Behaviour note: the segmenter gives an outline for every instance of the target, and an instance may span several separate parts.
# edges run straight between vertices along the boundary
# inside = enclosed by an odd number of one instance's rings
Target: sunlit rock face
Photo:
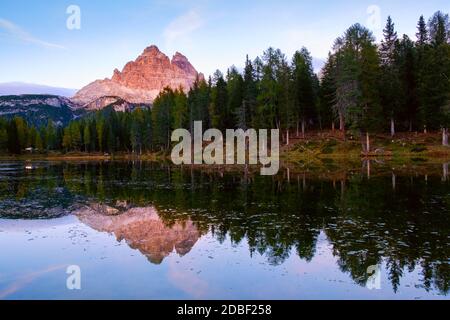
[[[120,208],[121,203],[115,208],[105,205],[93,204],[77,211],[76,214],[79,220],[97,231],[113,233],[119,241],[125,240],[130,247],[138,250],[147,257],[150,262],[156,264],[160,264],[168,255],[174,251],[181,256],[188,254],[201,235],[192,221],[177,222],[170,226],[165,225],[156,212],[155,208],[151,207],[124,209]]]
[[[171,60],[155,46],[150,46],[134,61],[128,62],[121,72],[116,69],[111,79],[98,80],[81,89],[71,100],[81,106],[90,105],[91,107],[94,101],[106,96],[116,96],[130,103],[143,103],[147,104],[152,103],[161,90],[167,87],[174,89],[182,89],[186,92],[191,88],[197,79],[204,79],[204,76],[195,69],[185,56],[177,52]],[[104,106],[96,104],[98,108]]]

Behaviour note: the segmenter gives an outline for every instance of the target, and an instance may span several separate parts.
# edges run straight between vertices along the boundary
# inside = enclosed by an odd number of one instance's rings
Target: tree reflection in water
[[[265,256],[272,265],[281,265],[294,250],[302,260],[310,261],[315,255],[319,234],[323,232],[331,244],[341,270],[349,274],[359,285],[365,285],[368,277],[366,271],[369,266],[385,263],[394,291],[398,288],[403,273],[420,267],[422,271],[422,286],[427,290],[436,290],[444,294],[448,294],[450,273],[449,266],[450,209],[449,181],[442,174],[442,164],[438,168],[415,170],[408,173],[385,171],[379,174],[372,168],[369,180],[365,172],[348,172],[338,175],[330,173],[313,176],[303,173],[293,173],[272,177],[228,172],[197,170],[143,162],[89,162],[85,163],[42,163],[33,171],[25,174],[18,169],[8,173],[2,172],[0,183],[0,208],[3,216],[10,218],[51,218],[61,214],[74,213],[85,223],[97,230],[114,233],[118,240],[125,239],[130,246],[138,249],[153,263],[160,263],[174,248],[181,255],[186,254],[203,234],[210,232],[222,243],[227,236],[235,243],[246,241],[252,254],[258,253]],[[15,210],[27,205],[29,210]]]

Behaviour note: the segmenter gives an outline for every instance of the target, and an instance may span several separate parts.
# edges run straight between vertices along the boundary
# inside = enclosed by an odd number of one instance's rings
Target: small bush
[[[419,153],[422,152],[427,151],[427,148],[423,145],[418,145],[414,146],[411,150],[411,152],[415,153]]]

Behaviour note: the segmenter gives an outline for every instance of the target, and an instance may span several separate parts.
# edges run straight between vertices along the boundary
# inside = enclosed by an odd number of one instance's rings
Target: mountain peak
[[[152,45],[143,50],[143,52],[136,60],[128,62],[124,67],[122,71],[115,69],[111,79],[98,80],[81,89],[72,99],[77,103],[83,105],[87,105],[105,96],[116,96],[132,103],[143,103],[147,104],[152,103],[161,90],[167,87],[174,89],[182,88],[187,92],[201,75],[197,71],[183,54],[176,52],[171,61],[156,45]]]
[[[144,54],[147,53],[160,53],[161,51],[159,49],[156,45],[152,45],[148,46],[148,47],[144,49]]]
[[[185,59],[187,60],[186,56],[181,53],[177,51],[174,55],[172,59],[172,60],[179,59]]]

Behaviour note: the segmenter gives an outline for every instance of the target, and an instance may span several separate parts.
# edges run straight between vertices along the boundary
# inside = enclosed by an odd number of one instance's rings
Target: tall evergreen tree
[[[263,64],[262,63],[261,79],[259,83],[260,88],[258,98],[257,96],[258,106],[256,114],[257,118],[255,122],[257,128],[280,128],[278,103],[279,95],[277,79],[277,71],[284,57],[280,50],[276,50],[273,48],[268,48],[263,54],[262,60]]]
[[[210,106],[209,111],[211,115],[211,126],[220,130],[224,130],[227,129],[228,115],[228,100],[229,96],[228,94],[227,83],[226,83],[222,73],[218,70],[214,74],[213,82],[214,84],[211,94],[211,102]]]
[[[231,129],[237,127],[237,119],[239,116],[238,114],[241,109],[243,101],[244,87],[244,82],[242,77],[234,66],[228,70],[227,77],[227,90],[228,96],[227,103],[226,118],[225,123],[226,127]]]
[[[427,88],[430,95],[429,106],[429,115],[434,114],[432,122],[436,127],[439,126],[442,130],[442,144],[448,147],[448,129],[450,125],[450,24],[449,15],[438,11],[429,20],[428,25],[432,48],[429,50],[430,70],[429,78],[430,82]]]
[[[399,94],[400,86],[398,70],[395,58],[398,41],[397,33],[395,30],[395,26],[390,16],[389,15],[385,29],[383,30],[384,38],[381,43],[380,54],[382,65],[382,72],[381,83],[382,87],[381,94],[381,101],[384,108],[384,114],[390,121],[390,131],[392,137],[395,133],[395,122],[399,117],[401,112],[400,109]]]
[[[417,27],[418,31],[416,34],[417,40],[417,45],[422,46],[428,43],[429,38],[428,37],[428,32],[426,23],[423,15],[421,15],[419,20],[418,25]]]
[[[297,130],[297,137],[299,130],[299,124],[301,124],[302,137],[304,137],[307,122],[311,122],[316,115],[316,108],[317,98],[314,86],[315,77],[312,65],[312,58],[309,52],[306,48],[302,48],[301,51],[297,51],[294,55],[293,60],[293,82],[294,102]]]
[[[381,107],[379,99],[379,88],[378,83],[380,75],[380,59],[373,35],[369,30],[359,24],[355,24],[348,29],[343,37],[337,39],[335,45],[337,70],[336,71],[336,104],[340,117],[344,117],[345,121],[349,123],[351,128],[360,132],[361,136],[363,151],[370,152],[370,146],[369,133],[375,131],[381,120]]]
[[[336,89],[333,72],[335,67],[334,63],[334,59],[333,55],[329,54],[328,58],[322,70],[322,75],[320,83],[319,97],[318,112],[319,117],[320,129],[323,129],[325,125],[330,125],[333,131],[335,128],[335,116],[333,113],[333,106],[335,102],[336,98]]]
[[[405,127],[411,132],[413,128],[418,126],[419,100],[417,82],[417,51],[414,42],[405,34],[402,39],[396,47],[396,55],[395,62],[398,72],[400,87],[397,93],[399,102],[399,110],[397,114],[408,124]]]
[[[257,99],[258,94],[257,87],[256,73],[253,64],[249,59],[247,54],[246,61],[244,71],[244,75],[243,84],[244,88],[242,105],[239,113],[238,120],[238,127],[245,129],[252,127],[253,122],[253,118],[256,111]]]
[[[158,95],[153,104],[152,121],[154,144],[162,149],[167,149],[170,145],[170,139],[172,127],[173,120],[172,119],[172,109],[174,105],[174,93],[171,88],[166,88]],[[134,128],[138,129],[139,125],[134,123]],[[141,145],[142,141],[139,141],[139,145]],[[138,134],[137,130],[135,134]]]

